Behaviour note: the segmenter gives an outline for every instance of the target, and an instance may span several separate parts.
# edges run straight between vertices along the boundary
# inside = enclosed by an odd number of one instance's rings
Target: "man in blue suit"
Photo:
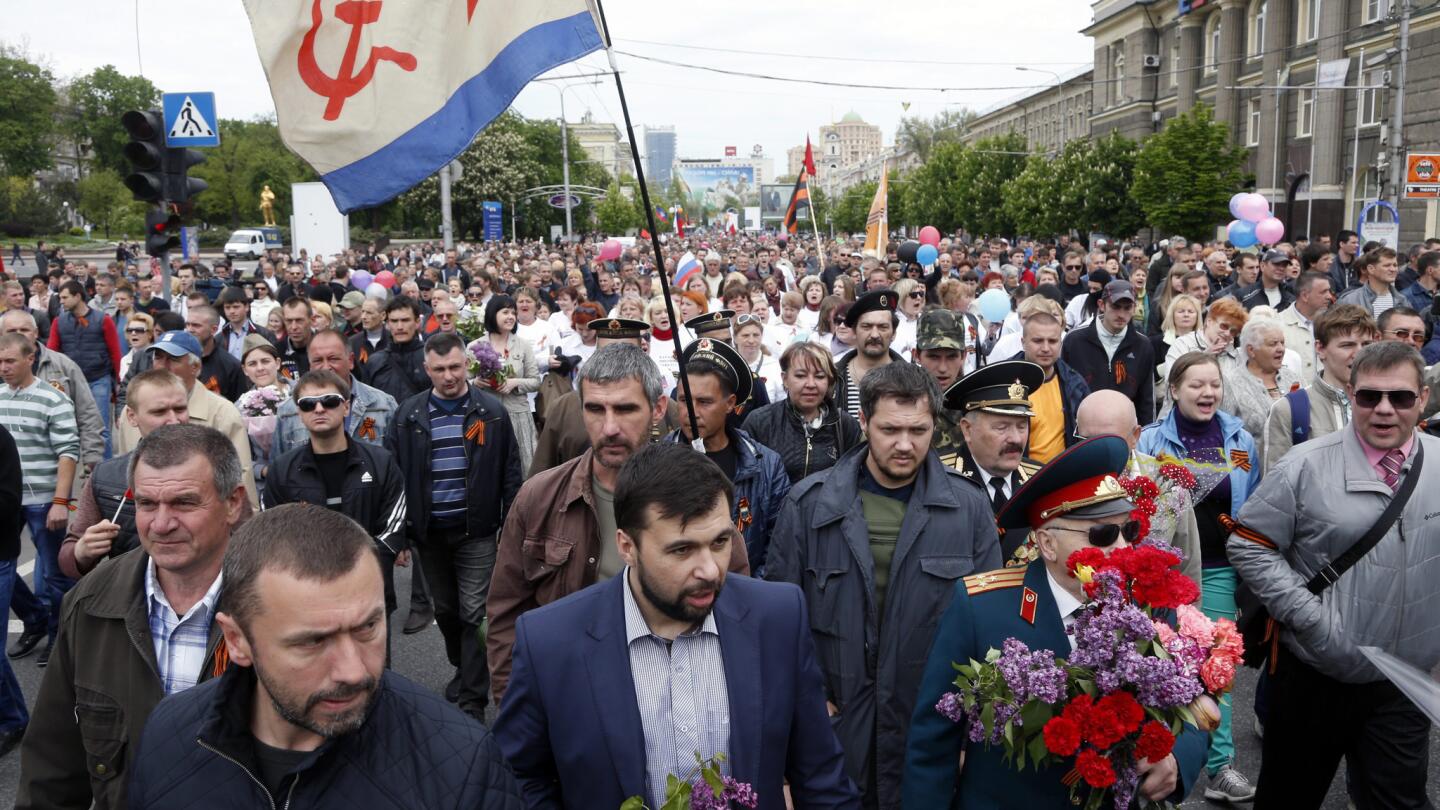
[[[1021,532],[1030,528],[1041,556],[1024,568],[1009,568],[966,577],[959,585],[934,639],[910,727],[902,787],[903,807],[930,810],[938,808],[1071,808],[1066,776],[1069,766],[1053,766],[1038,772],[1005,762],[1003,746],[966,745],[966,726],[941,716],[935,705],[945,693],[955,691],[953,661],[984,660],[989,649],[1000,649],[1008,637],[1017,638],[1033,650],[1047,649],[1064,658],[1073,648],[1066,630],[1085,601],[1083,587],[1067,570],[1069,554],[1088,545],[1116,549],[1138,540],[1138,524],[1129,517],[1133,506],[1117,482],[1129,459],[1129,445],[1119,436],[1100,436],[1072,446],[1031,477],[996,516],[1002,530]],[[1168,757],[1143,769],[1136,796],[1179,803],[1189,793],[1204,762],[1209,735],[1187,726]]]
[[[652,809],[663,806],[667,774],[693,780],[697,758],[724,756],[721,772],[753,787],[762,807],[785,807],[784,783],[788,781],[794,808],[859,808],[858,792],[844,772],[842,751],[830,725],[806,609],[799,588],[726,575],[731,548],[741,537],[730,517],[735,491],[717,464],[682,444],[650,444],[635,453],[620,472],[614,502],[617,547],[627,566],[623,574],[521,616],[517,622],[511,678],[493,731],[522,786],[530,808],[616,808],[630,796],[641,796]]]

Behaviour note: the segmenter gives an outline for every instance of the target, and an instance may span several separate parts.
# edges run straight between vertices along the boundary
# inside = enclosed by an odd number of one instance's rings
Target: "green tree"
[[[1215,226],[1228,218],[1228,200],[1243,184],[1242,166],[1246,157],[1246,149],[1231,144],[1228,126],[1215,121],[1210,107],[1198,103],[1192,110],[1167,122],[1163,130],[1147,138],[1136,156],[1132,194],[1150,225],[1167,234],[1179,234],[1198,239],[1213,236]]]
[[[865,231],[871,205],[878,186],[878,181],[867,181],[852,186],[844,191],[836,201],[834,217],[835,228],[852,233]]]
[[[1088,229],[1122,239],[1137,234],[1145,225],[1144,212],[1131,194],[1135,179],[1135,170],[1139,147],[1136,142],[1113,131],[1108,135],[1093,141],[1093,147],[1083,152],[1086,159],[1083,174],[1076,182],[1075,191],[1080,199],[1078,222],[1083,223]]]
[[[1023,136],[1013,132],[1006,135],[982,139],[963,152],[958,163],[954,184],[949,190],[958,224],[973,234],[991,236],[1014,234],[1014,221],[1006,213],[1004,207],[1006,188],[1025,166],[1027,145]]]
[[[190,170],[190,175],[207,181],[210,187],[196,198],[195,213],[207,222],[237,227],[260,222],[259,197],[264,186],[268,184],[276,196],[277,221],[284,223],[291,210],[291,183],[313,181],[318,177],[311,167],[284,146],[275,123],[267,118],[248,121],[226,119],[220,122],[222,137],[220,147],[203,150],[206,161]]]
[[[954,191],[959,181],[960,165],[968,150],[964,144],[957,142],[946,142],[936,145],[926,161],[909,175],[905,193],[906,213],[912,225],[932,225],[947,233],[956,229],[960,224]]]
[[[89,142],[94,166],[122,173],[128,168],[122,150],[129,138],[121,123],[122,114],[131,110],[147,110],[158,107],[161,93],[149,80],[143,77],[124,75],[112,65],[105,65],[75,80],[66,90],[70,109],[62,128],[77,146]]]
[[[117,173],[107,169],[99,169],[91,172],[78,182],[78,201],[77,209],[82,216],[102,229],[105,238],[109,240],[112,227],[119,227],[138,213],[143,216],[143,206],[135,201]]]
[[[603,200],[595,208],[594,215],[597,229],[606,236],[625,236],[630,229],[641,227],[644,221],[642,212],[633,196],[637,196],[632,185],[627,190],[633,193],[628,196],[622,189],[620,183],[612,181]]]
[[[1004,205],[1006,213],[1012,220],[1018,233],[1041,237],[1069,232],[1071,212],[1063,211],[1058,199],[1056,170],[1060,161],[1037,153],[1028,157],[1023,169],[1007,187]],[[1077,142],[1072,140],[1067,149]]]
[[[928,160],[934,148],[941,143],[960,143],[969,130],[970,123],[976,116],[975,112],[966,108],[955,110],[946,110],[930,118],[915,116],[902,117],[897,133],[897,151],[914,153],[922,163]]]
[[[15,52],[0,51],[0,174],[11,176],[27,176],[52,165],[51,140],[57,97],[50,72]]]
[[[57,232],[63,229],[63,218],[59,201],[42,189],[30,177],[11,177],[0,180],[0,231],[10,237],[24,237]]]

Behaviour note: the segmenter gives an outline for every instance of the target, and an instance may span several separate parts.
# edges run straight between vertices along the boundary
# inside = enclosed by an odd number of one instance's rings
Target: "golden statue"
[[[272,226],[276,225],[274,210],[274,205],[275,195],[267,184],[263,186],[260,198],[260,209],[266,226]]]

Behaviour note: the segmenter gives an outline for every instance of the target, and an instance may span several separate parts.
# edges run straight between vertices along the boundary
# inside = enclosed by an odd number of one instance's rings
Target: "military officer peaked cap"
[[[713,338],[698,338],[686,346],[681,352],[682,370],[693,360],[704,360],[714,363],[726,373],[734,389],[737,403],[745,403],[749,398],[753,389],[754,378],[748,367],[736,350],[727,344]],[[677,380],[677,391],[684,392],[683,386]]]
[[[593,330],[597,338],[618,339],[635,339],[644,337],[650,330],[650,325],[642,320],[619,318],[597,318],[589,323],[588,327]]]
[[[861,316],[869,312],[880,311],[894,313],[898,306],[899,296],[892,290],[887,288],[868,292],[858,298],[852,305],[844,317],[844,324],[854,329]]]
[[[1003,415],[1034,416],[1028,397],[1044,383],[1044,371],[1038,364],[1022,360],[1010,360],[986,365],[958,380],[946,390],[943,404],[946,409],[963,412],[980,411]]]
[[[1068,448],[1031,476],[996,515],[997,526],[1005,530],[1041,527],[1050,520],[1063,516],[1081,519],[1095,519],[1127,513],[1134,508],[1118,480],[1128,465],[1130,453],[1128,442],[1119,436],[1107,435],[1094,437]]]
[[[728,339],[731,322],[735,315],[734,310],[721,309],[686,320],[683,324],[698,336],[721,331],[725,332]]]

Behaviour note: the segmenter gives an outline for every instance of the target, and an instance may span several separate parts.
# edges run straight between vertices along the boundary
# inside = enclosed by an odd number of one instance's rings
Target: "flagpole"
[[[807,201],[807,212],[811,221],[814,235],[817,247],[817,264],[819,269],[819,273],[823,274],[825,267],[825,258],[822,244],[816,221],[815,210],[815,200],[813,195],[810,195]]]
[[[615,83],[625,125],[626,137],[630,144],[631,153],[649,227],[650,236],[665,304],[670,322],[678,367],[679,381],[687,402],[691,402],[691,390],[680,340],[681,327],[673,302],[653,207],[645,179],[642,159],[639,150],[620,73],[611,45],[611,38],[601,0],[594,0],[607,58]],[[687,406],[693,446],[703,453],[703,445],[694,411]]]

